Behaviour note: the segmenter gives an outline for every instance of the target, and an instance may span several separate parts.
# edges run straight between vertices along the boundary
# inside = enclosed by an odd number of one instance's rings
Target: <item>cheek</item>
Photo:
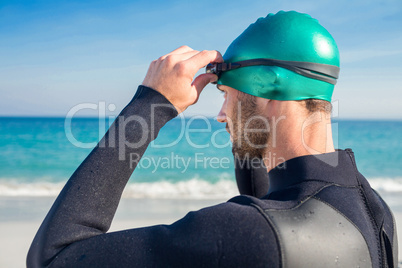
[[[236,120],[233,117],[240,105],[238,105],[238,102],[237,95],[232,94],[228,94],[227,98],[226,99],[226,115],[233,120]]]
[[[233,109],[231,104],[227,101],[226,102],[225,108],[226,116],[231,119],[232,119]]]

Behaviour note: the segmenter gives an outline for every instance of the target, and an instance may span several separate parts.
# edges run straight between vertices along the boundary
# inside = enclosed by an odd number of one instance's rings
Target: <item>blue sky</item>
[[[0,0],[0,115],[35,116],[64,116],[74,107],[82,103],[114,105],[116,110],[107,114],[116,114],[129,102],[142,80],[151,61],[184,44],[198,50],[215,49],[224,53],[227,47],[245,28],[259,17],[282,10],[294,10],[306,13],[319,20],[322,25],[327,28],[337,41],[341,56],[341,75],[333,96],[338,118],[379,118],[402,119],[402,4],[402,0],[371,1],[353,0],[323,1],[309,0],[239,1],[235,0],[177,1],[19,1]],[[219,110],[223,98],[212,85],[205,89],[198,104],[185,111],[187,115],[200,114],[214,117]],[[77,112],[80,116],[97,115],[96,110],[87,109]]]

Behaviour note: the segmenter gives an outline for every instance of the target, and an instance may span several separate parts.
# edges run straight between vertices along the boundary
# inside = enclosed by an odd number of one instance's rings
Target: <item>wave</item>
[[[374,178],[368,179],[369,182],[372,188],[380,192],[395,193],[402,193],[402,177],[398,177],[400,178]]]
[[[37,183],[26,183],[8,182],[0,181],[0,196],[55,196],[59,194],[61,190],[64,185],[64,183],[39,182]]]
[[[199,178],[194,178],[190,180],[178,182],[171,182],[165,181],[145,183],[128,183],[123,193],[123,198],[140,198],[163,199],[227,199],[239,194],[235,181],[223,179],[215,183],[208,182]],[[57,196],[65,183],[56,183],[46,182],[28,183],[8,182],[4,180],[0,182],[0,196],[30,196],[34,197],[47,196]],[[381,193],[402,193],[402,178],[373,178],[368,180],[373,188]]]
[[[227,199],[238,194],[236,183],[234,181],[226,180],[221,180],[215,183],[208,182],[197,178],[193,179],[174,183],[166,181],[147,183],[128,183],[123,193],[123,198],[141,198],[164,199]],[[46,196],[57,196],[64,185],[64,183],[52,183],[46,182],[30,183],[2,182],[0,184],[0,196],[31,196],[35,197]]]

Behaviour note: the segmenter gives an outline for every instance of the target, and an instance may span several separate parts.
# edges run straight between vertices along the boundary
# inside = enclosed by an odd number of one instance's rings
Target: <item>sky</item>
[[[104,116],[117,115],[131,99],[144,78],[150,62],[182,45],[186,45],[198,50],[218,50],[223,54],[230,43],[252,23],[260,17],[283,10],[294,10],[308,14],[317,19],[333,36],[337,42],[341,58],[341,73],[333,95],[334,117],[350,119],[402,119],[402,0],[369,1],[363,0],[318,1],[314,0],[255,0],[251,1],[225,0],[186,1],[182,0],[164,1],[127,0],[65,1],[50,0],[38,1],[0,0],[0,116]],[[204,89],[198,103],[187,110],[184,115],[195,115],[216,116],[224,99],[212,84]]]

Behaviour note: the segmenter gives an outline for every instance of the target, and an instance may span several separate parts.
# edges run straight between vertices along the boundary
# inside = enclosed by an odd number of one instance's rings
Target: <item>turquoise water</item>
[[[70,126],[65,127],[65,118],[37,118],[1,117],[0,122],[0,195],[38,195],[55,194],[89,153],[91,149],[105,132],[105,127],[110,123],[94,118],[74,118]],[[210,119],[199,117],[182,120],[178,118],[171,121],[162,129],[157,139],[151,144],[130,180],[130,184],[147,184],[147,190],[152,184],[151,191],[171,191],[172,195],[179,193],[183,187],[187,193],[200,196],[212,191],[216,194],[227,190],[233,192],[234,182],[233,160],[229,136],[224,129],[225,125]],[[359,170],[371,181],[373,186],[386,191],[402,191],[402,125],[402,121],[341,121],[333,122],[334,141],[337,148],[352,148],[355,153]],[[198,188],[198,193],[190,192],[192,188]]]

